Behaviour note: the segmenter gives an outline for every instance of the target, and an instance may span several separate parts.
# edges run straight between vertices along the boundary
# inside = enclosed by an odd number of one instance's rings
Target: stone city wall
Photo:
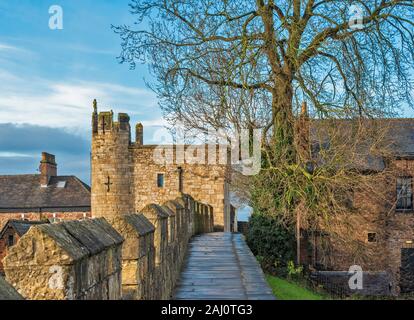
[[[154,160],[155,149],[158,146],[141,146],[133,145],[129,147],[132,156],[131,182],[133,186],[134,201],[133,206],[138,211],[143,208],[146,204],[153,203],[161,204],[166,201],[178,197],[181,193],[190,194],[197,200],[201,202],[206,203],[214,207],[215,215],[214,219],[217,231],[222,231],[226,224],[225,217],[228,216],[229,206],[229,191],[227,185],[230,178],[228,175],[228,167],[221,165],[209,165],[185,163],[179,165],[174,164],[159,165]],[[163,174],[165,187],[161,188],[156,185],[157,174]],[[170,147],[176,159],[178,146]],[[182,175],[182,184],[180,193],[180,175]]]
[[[7,281],[14,286],[25,299],[36,300],[102,300],[111,299],[115,300],[121,298],[121,250],[124,239],[119,233],[115,231],[104,218],[96,219],[49,224],[34,226],[21,238],[15,246],[11,247],[3,262]]]
[[[132,299],[136,300],[165,299],[171,298],[185,255],[189,239],[195,234],[213,231],[214,221],[212,207],[195,201],[191,196],[185,195],[174,200],[169,200],[162,205],[151,204],[142,209],[140,213],[108,216],[94,219],[33,226],[10,250],[4,261],[6,279],[25,299],[61,300],[84,299],[103,300]]]
[[[174,200],[169,200],[162,205],[154,204],[147,205],[139,214],[120,215],[107,218],[118,232],[126,239],[123,246],[122,259],[123,268],[122,273],[122,287],[124,299],[150,300],[157,299],[170,299],[176,284],[187,249],[188,241],[194,234],[212,232],[214,224],[213,212],[210,206],[197,202],[190,196],[185,195]]]

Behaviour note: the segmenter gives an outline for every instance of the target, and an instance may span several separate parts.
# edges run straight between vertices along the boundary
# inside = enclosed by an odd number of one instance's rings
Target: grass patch
[[[282,300],[321,300],[326,299],[326,296],[312,291],[304,287],[297,283],[290,282],[290,281],[269,275],[266,275],[266,279],[272,289],[273,293],[277,299]]]

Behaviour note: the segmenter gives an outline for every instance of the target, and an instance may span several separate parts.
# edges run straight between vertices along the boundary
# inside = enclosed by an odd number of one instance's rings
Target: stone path
[[[264,275],[258,263],[245,242],[244,238],[241,234],[223,233],[208,233],[194,237],[189,244],[186,260],[179,280],[175,290],[174,299],[181,300],[224,300],[228,299],[241,300],[271,300],[275,299],[264,277]]]

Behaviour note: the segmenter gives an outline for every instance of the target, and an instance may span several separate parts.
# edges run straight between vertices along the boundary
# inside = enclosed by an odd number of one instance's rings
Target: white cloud
[[[23,158],[32,157],[32,155],[20,153],[10,152],[4,152],[0,151],[0,158]]]
[[[0,54],[4,55],[6,54],[10,55],[10,54],[14,55],[18,54],[21,55],[33,55],[35,54],[31,51],[24,48],[15,46],[8,43],[0,42]]]
[[[55,83],[44,79],[20,78],[0,69],[0,90],[2,94],[0,98],[0,123],[24,123],[54,127],[77,128],[90,128],[90,117],[92,110],[92,100],[97,98],[100,111],[114,109],[114,112],[125,112],[147,119],[153,115],[158,117],[157,102],[155,95],[149,90],[129,87],[116,84],[80,81],[75,80]]]
[[[34,52],[6,43],[0,42],[0,123],[28,124],[58,128],[64,128],[68,131],[84,135],[90,130],[90,125],[93,99],[97,99],[99,111],[104,111],[113,109],[114,113],[125,112],[131,116],[131,126],[134,127],[134,122],[141,121],[148,127],[154,126],[158,127],[167,124],[161,117],[161,113],[157,106],[157,98],[153,92],[145,88],[139,88],[103,81],[86,81],[82,79],[64,79],[57,81],[32,75],[20,66],[22,62],[32,58]],[[81,51],[92,48],[80,47]]]
[[[19,48],[4,43],[0,43],[0,51],[19,51]]]
[[[155,127],[165,127],[169,125],[167,121],[163,118],[156,118],[158,119],[151,120],[147,120],[141,121],[141,122],[144,127],[148,126]]]
[[[103,49],[95,48],[80,44],[69,44],[65,46],[66,51],[67,50],[71,50],[76,51],[83,53],[96,54],[108,55],[115,56],[120,53],[119,52],[119,51],[107,49]]]

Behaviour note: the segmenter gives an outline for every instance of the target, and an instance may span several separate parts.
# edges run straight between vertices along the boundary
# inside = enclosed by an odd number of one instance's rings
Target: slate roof
[[[396,156],[407,157],[414,157],[414,118],[408,118],[406,119],[392,119],[384,120],[388,125],[388,136],[391,141],[391,147],[394,152]]]
[[[128,215],[123,215],[123,217],[127,223],[133,226],[140,236],[143,236],[149,233],[153,233],[155,230],[155,228],[145,216],[141,214],[126,214]]]
[[[0,238],[2,238],[4,233],[10,225],[16,231],[19,236],[20,237],[24,235],[29,230],[31,226],[36,225],[44,224],[48,222],[41,221],[37,221],[17,220],[9,220],[0,232]]]
[[[16,289],[9,284],[1,275],[0,277],[0,300],[23,300],[22,296],[18,293]]]
[[[385,134],[383,140],[388,149],[395,158],[414,159],[414,118],[393,118],[391,119],[377,119],[369,120],[369,125],[381,127]],[[385,168],[384,158],[378,155],[372,155],[363,145],[359,146],[357,151],[361,156],[360,163],[355,165],[361,169],[368,170],[380,171]],[[317,152],[319,148],[314,139],[316,133],[320,128],[324,128],[322,124],[326,121],[332,121],[339,130],[345,130],[342,132],[347,132],[347,130],[351,130],[351,120],[336,120],[313,120],[311,126],[311,138],[313,146],[313,150]],[[328,139],[322,143],[322,148],[330,147]]]
[[[41,187],[40,179],[40,175],[0,175],[0,212],[28,212],[33,211],[37,212],[41,210],[49,212],[79,211],[86,212],[90,211],[91,202],[90,197],[90,187],[74,176],[61,176],[51,177],[48,187]],[[58,187],[58,182],[66,182],[63,188]]]

